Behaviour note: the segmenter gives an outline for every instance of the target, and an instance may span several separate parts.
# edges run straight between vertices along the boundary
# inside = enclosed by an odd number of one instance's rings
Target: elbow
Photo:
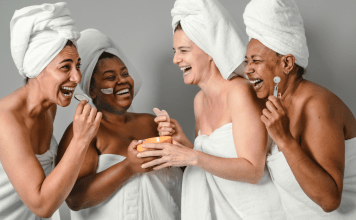
[[[31,209],[30,210],[37,216],[41,218],[51,218],[53,214],[54,214],[57,209],[58,208],[55,208],[44,205],[43,207],[38,207]]]
[[[320,203],[320,207],[324,210],[323,211],[327,213],[337,210],[341,203],[341,197],[338,198],[336,198],[328,199],[321,204]]]
[[[66,199],[66,203],[69,208],[73,211],[77,211],[81,210],[81,208],[82,204],[74,198],[69,197]]]
[[[262,169],[256,169],[255,172],[251,172],[247,182],[251,184],[255,184],[259,183],[259,182],[261,179],[263,175],[264,171],[264,169],[260,170]]]

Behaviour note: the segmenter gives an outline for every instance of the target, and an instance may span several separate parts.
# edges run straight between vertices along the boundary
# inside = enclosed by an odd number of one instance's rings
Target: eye
[[[129,76],[129,73],[128,72],[124,72],[123,74],[122,72],[122,76]]]
[[[257,64],[261,62],[260,60],[253,60],[254,63]]]
[[[113,75],[111,75],[107,77],[106,80],[108,80],[112,81],[116,79],[117,78]]]
[[[81,65],[81,63],[78,63],[80,64],[76,64],[78,65],[76,66],[78,70],[80,69]]]
[[[69,70],[70,68],[70,66],[69,65],[65,65],[63,66],[59,69],[65,70]]]
[[[248,64],[248,60],[244,60],[244,63]]]

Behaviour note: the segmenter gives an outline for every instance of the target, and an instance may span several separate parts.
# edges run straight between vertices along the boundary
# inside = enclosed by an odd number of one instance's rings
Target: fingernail
[[[278,98],[281,98],[281,93],[278,93]]]
[[[138,140],[139,143],[140,141],[140,143],[144,141],[142,140]]]
[[[140,152],[138,155],[137,153],[137,157],[141,157],[141,156]]]
[[[144,165],[142,165],[141,168],[146,168],[146,166]]]

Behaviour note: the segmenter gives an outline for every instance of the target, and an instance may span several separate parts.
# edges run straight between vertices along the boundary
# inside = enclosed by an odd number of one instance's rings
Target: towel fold
[[[108,37],[99,31],[95,29],[88,29],[81,32],[81,38],[78,40],[79,54],[81,58],[81,63],[82,79],[80,84],[82,91],[86,93],[90,97],[89,91],[91,78],[95,67],[99,58],[103,52],[107,52],[116,56],[123,61],[127,68],[131,77],[133,78],[134,82],[134,95],[136,95],[141,87],[142,81],[140,76],[132,64],[127,58],[121,49]]]
[[[249,37],[258,40],[267,47],[282,55],[291,54],[295,57],[295,63],[304,68],[307,68],[309,54],[304,30],[303,21],[298,8],[294,0],[251,0],[248,4],[243,15],[245,26],[246,24],[246,31]]]
[[[70,40],[75,44],[76,40],[80,37],[80,33],[76,31],[74,24],[74,20],[70,18],[70,13],[67,7],[67,3],[61,2],[62,3],[50,4],[45,4],[26,7],[15,11],[15,12],[10,23],[11,37],[11,51],[14,62],[19,72],[23,77],[34,78],[38,76],[41,72],[54,58],[64,47],[68,40]]]
[[[171,12],[172,18],[172,26],[174,31],[179,21],[184,32],[199,48],[212,57],[217,67],[224,78],[229,79],[235,75],[239,75],[245,77],[244,72],[245,65],[244,60],[246,49],[247,36],[240,30],[224,7],[217,0],[176,0],[174,7]]]
[[[195,166],[188,166],[184,172],[182,190],[182,220],[208,220],[219,219],[268,220],[286,220],[278,193],[266,169],[260,181],[256,184],[252,184],[244,182],[227,180],[213,175]],[[209,136],[199,134],[195,140],[194,149],[212,155],[225,158],[238,158],[232,134],[232,122],[217,129]]]

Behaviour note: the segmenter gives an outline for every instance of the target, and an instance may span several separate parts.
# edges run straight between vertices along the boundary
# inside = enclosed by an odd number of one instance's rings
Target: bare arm
[[[147,172],[152,170],[150,169],[142,169],[140,165],[150,159],[140,159],[136,156],[138,152],[135,148],[139,141],[132,141],[128,149],[128,157],[123,161],[118,163],[99,173],[96,172],[97,169],[99,156],[94,145],[94,141],[92,141],[87,152],[77,180],[71,192],[66,200],[67,204],[71,209],[76,211],[82,209],[92,207],[101,203],[104,201],[123,185],[127,180],[135,174],[141,172]],[[73,137],[72,126],[69,126],[63,136],[59,145],[58,160],[61,160],[62,156],[67,149],[69,143]]]
[[[279,148],[283,153],[297,181],[305,193],[326,212],[332,211],[338,208],[340,204],[343,187],[343,178],[345,158],[345,151],[343,126],[339,119],[339,117],[332,112],[332,108],[324,101],[310,101],[306,106],[302,118],[304,125],[301,137],[301,145],[291,134],[289,130],[289,121],[279,100],[275,98],[270,97],[271,102],[276,108],[269,117],[272,118],[266,124],[268,130]]]
[[[262,122],[260,120],[260,114],[261,108],[256,104],[257,100],[251,88],[246,85],[245,87],[240,86],[233,89],[230,93],[228,98],[230,113],[232,118],[234,142],[237,152],[239,158],[221,158],[188,148],[177,143],[173,144],[145,144],[145,147],[162,149],[157,151],[143,152],[139,154],[143,157],[146,156],[163,156],[161,158],[145,164],[145,168],[159,164],[163,164],[153,169],[160,169],[167,166],[180,166],[193,165],[201,168],[208,172],[225,179],[255,183],[259,181],[262,176],[264,168],[266,155],[267,133]]]
[[[101,118],[101,114],[96,115],[96,111],[84,106],[84,102],[78,105],[75,116],[75,121],[77,121],[77,130],[82,130],[73,139],[68,148],[68,152],[63,158],[62,162],[46,177],[43,170],[32,149],[29,133],[23,124],[17,117],[12,114],[2,115],[0,119],[2,124],[0,128],[0,159],[6,173],[11,183],[21,199],[30,210],[38,216],[49,218],[58,209],[70,192],[75,182],[86,151],[90,141],[96,132]]]

